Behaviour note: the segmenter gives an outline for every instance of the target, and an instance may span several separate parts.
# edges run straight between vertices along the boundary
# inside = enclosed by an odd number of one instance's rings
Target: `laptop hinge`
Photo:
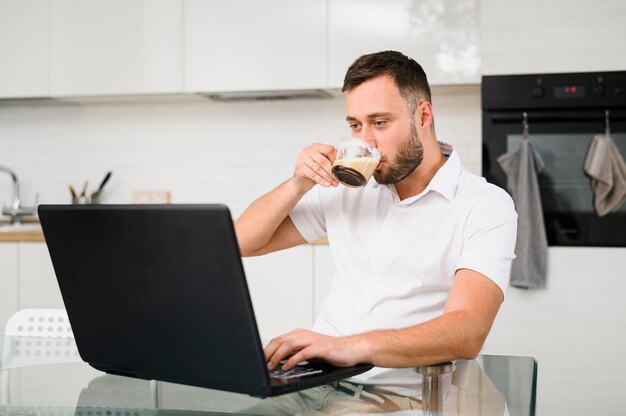
[[[107,374],[123,376],[141,379],[149,380],[152,378],[138,373],[134,370],[129,368],[114,366],[107,365],[95,363],[90,363],[91,366],[99,370],[107,373]]]

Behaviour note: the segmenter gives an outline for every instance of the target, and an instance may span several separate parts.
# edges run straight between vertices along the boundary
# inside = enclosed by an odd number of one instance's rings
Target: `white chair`
[[[6,326],[3,351],[0,371],[2,376],[0,382],[3,387],[3,395],[0,404],[9,404],[9,369],[35,365],[78,362],[82,361],[76,346],[67,313],[64,309],[40,309],[24,309],[17,312],[10,318]],[[154,408],[158,408],[158,384],[157,380],[150,380],[149,385],[150,397]]]
[[[67,314],[64,309],[23,309],[12,315],[5,328],[0,371],[1,375],[0,382],[2,386],[2,399],[0,403],[5,404],[10,403],[9,392],[9,369],[35,365],[77,362],[81,361],[75,342]]]
[[[67,338],[73,338],[71,327],[65,309],[51,309],[32,308],[28,309],[23,309],[13,314],[7,323],[4,334],[6,336],[54,337]]]

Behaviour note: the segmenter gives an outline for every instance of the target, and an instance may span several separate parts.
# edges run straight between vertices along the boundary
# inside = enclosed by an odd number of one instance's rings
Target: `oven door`
[[[593,207],[593,194],[589,177],[584,174],[583,165],[592,137],[605,131],[604,110],[580,110],[562,110],[528,111],[529,138],[545,163],[545,168],[538,176],[548,243],[552,246],[607,246],[626,247],[626,204],[622,205],[618,210],[603,217],[598,216]],[[483,111],[483,173],[487,180],[510,191],[506,176],[497,161],[499,156],[518,147],[522,138],[522,111]],[[615,109],[610,111],[610,126],[611,136],[622,155],[626,157],[626,109]]]

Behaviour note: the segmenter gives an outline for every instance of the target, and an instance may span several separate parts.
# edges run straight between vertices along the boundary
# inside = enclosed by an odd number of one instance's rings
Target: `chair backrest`
[[[49,337],[62,338],[73,338],[73,335],[68,317],[65,309],[50,309],[32,308],[30,309],[23,309],[13,314],[7,323],[5,330],[5,336]]]
[[[81,360],[73,338],[73,335],[65,309],[24,309],[17,312],[11,317],[6,325],[2,353],[1,369],[7,369],[33,365],[73,362]]]

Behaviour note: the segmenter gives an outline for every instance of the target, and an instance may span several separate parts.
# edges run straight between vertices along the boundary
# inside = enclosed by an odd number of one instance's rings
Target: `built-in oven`
[[[586,156],[593,137],[608,131],[621,155],[626,158],[626,70],[613,72],[486,76],[482,80],[483,140],[483,175],[491,182],[510,191],[511,187],[506,175],[498,162],[498,157],[519,146],[523,137],[527,137],[543,160],[545,166],[538,176],[539,188],[548,244],[554,246],[626,246],[626,204],[607,215],[599,216],[593,205],[594,196],[590,181],[583,168]],[[523,131],[525,122],[528,128],[526,136]]]

